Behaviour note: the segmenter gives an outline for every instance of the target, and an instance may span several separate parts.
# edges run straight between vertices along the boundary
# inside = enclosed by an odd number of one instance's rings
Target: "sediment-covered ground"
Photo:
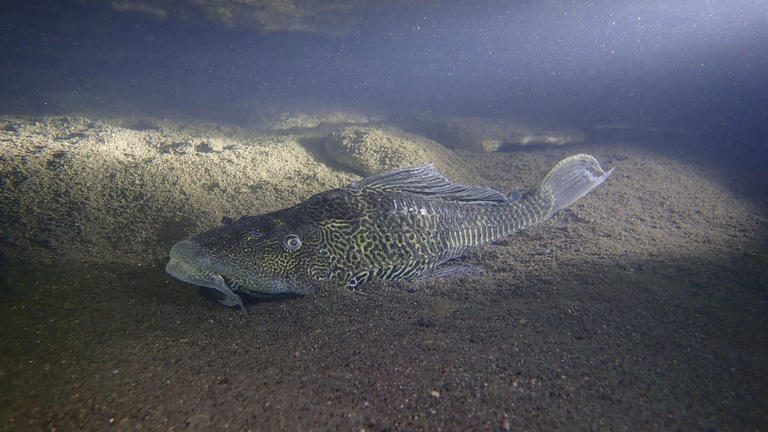
[[[673,143],[579,143],[500,153],[452,151],[433,141],[383,125],[365,123],[264,131],[153,119],[99,119],[86,117],[0,118],[2,288],[0,304],[0,430],[56,429],[233,430],[618,430],[760,430],[768,420],[768,246],[764,195],[747,192],[753,180],[724,163],[704,163],[688,147]],[[534,185],[562,156],[587,151],[616,171],[602,186],[546,224],[475,252],[465,259],[485,272],[407,285],[368,284],[361,296],[342,289],[298,299],[251,304],[249,317],[204,298],[195,288],[163,274],[165,252],[179,238],[215,225],[222,217],[265,212],[294,204],[315,193],[359,179],[365,167],[432,161],[452,179],[508,190]]]

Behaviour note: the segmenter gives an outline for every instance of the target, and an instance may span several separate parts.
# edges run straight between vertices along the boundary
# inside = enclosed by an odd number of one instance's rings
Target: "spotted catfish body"
[[[240,295],[263,297],[306,294],[327,283],[353,288],[372,279],[400,281],[444,273],[442,265],[476,247],[504,238],[517,231],[542,222],[583,196],[603,182],[609,175],[591,155],[570,156],[557,164],[539,185],[522,196],[511,198],[490,188],[457,184],[449,181],[430,165],[395,170],[369,177],[341,188],[320,193],[295,206],[268,214],[244,217],[177,243],[172,249],[166,271],[174,277],[193,284],[213,288],[221,294],[221,304],[244,307]]]

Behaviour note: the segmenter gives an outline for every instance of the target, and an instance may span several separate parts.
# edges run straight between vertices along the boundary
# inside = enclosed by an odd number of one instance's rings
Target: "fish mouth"
[[[184,240],[174,245],[170,252],[170,259],[165,268],[166,272],[173,277],[187,283],[213,289],[220,293],[221,297],[216,299],[220,303],[230,307],[238,306],[245,312],[245,307],[241,298],[235,291],[241,289],[240,285],[235,283],[230,279],[217,272],[205,270],[210,264],[210,259],[204,257],[201,253],[201,248],[195,243],[189,240]]]

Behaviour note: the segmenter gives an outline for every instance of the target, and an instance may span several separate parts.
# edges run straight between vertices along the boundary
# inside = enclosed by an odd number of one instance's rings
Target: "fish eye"
[[[296,251],[300,248],[302,243],[300,239],[297,235],[293,234],[288,234],[283,241],[283,245],[286,250],[292,252]]]

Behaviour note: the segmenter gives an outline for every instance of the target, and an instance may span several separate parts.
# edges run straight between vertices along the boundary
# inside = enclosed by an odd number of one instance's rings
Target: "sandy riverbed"
[[[458,180],[509,190],[534,184],[563,156],[586,151],[617,170],[605,184],[548,223],[472,254],[466,261],[484,267],[484,273],[407,285],[369,284],[360,296],[341,290],[293,300],[252,304],[250,318],[202,297],[196,289],[164,275],[164,250],[181,236],[214,225],[221,216],[260,212],[291,205],[315,193],[360,178],[357,172],[311,150],[319,137],[307,131],[254,138],[251,132],[221,125],[182,125],[156,121],[128,124],[82,118],[5,119],[3,134],[4,207],[2,288],[0,295],[0,430],[54,429],[235,430],[575,430],[758,430],[766,424],[768,389],[768,254],[765,202],[737,186],[751,181],[736,170],[703,163],[675,145],[583,143],[505,153],[448,152],[441,163]],[[8,155],[13,143],[26,161]],[[26,187],[38,193],[10,195]]]

